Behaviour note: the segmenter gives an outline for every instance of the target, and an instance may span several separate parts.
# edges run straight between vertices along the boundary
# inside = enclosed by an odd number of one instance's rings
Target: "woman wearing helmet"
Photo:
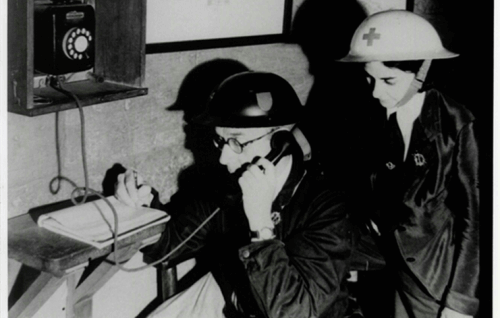
[[[452,58],[458,55],[445,49],[436,31],[428,21],[413,13],[401,9],[377,13],[365,19],[353,35],[349,54],[339,61],[364,63],[367,80],[371,87],[373,96],[385,110],[387,120],[379,126],[381,135],[377,143],[378,153],[370,176],[374,207],[366,219],[374,245],[381,251],[387,265],[394,269],[397,289],[395,311],[395,317],[471,317],[477,313],[479,305],[477,294],[479,271],[479,193],[477,131],[474,117],[468,110],[434,88],[424,92],[422,88],[432,59]]]

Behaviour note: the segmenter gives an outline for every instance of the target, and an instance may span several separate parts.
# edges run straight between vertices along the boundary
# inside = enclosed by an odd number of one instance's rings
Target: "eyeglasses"
[[[243,148],[252,143],[259,140],[268,135],[276,131],[279,128],[275,128],[263,135],[254,139],[241,143],[235,138],[229,138],[226,140],[222,137],[218,135],[216,135],[213,139],[214,144],[217,149],[222,150],[225,144],[228,144],[232,151],[236,153],[236,154],[240,154],[243,152]]]

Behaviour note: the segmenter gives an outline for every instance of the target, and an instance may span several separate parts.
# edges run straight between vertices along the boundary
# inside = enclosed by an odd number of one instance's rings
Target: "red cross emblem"
[[[376,39],[380,39],[380,35],[379,33],[375,33],[375,29],[377,28],[370,28],[369,32],[365,34],[363,34],[363,40],[367,40],[367,46],[372,46],[374,40]]]

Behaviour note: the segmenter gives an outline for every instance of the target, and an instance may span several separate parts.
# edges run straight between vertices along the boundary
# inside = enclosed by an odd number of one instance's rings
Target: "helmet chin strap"
[[[431,64],[432,59],[426,59],[424,61],[415,77],[411,83],[406,93],[401,100],[397,103],[395,107],[400,107],[406,104],[422,87],[423,83],[424,83],[429,69]]]
[[[309,142],[301,130],[296,126],[294,126],[291,131],[295,138],[302,151],[304,161],[306,161],[310,160],[312,155],[311,152],[311,147]]]

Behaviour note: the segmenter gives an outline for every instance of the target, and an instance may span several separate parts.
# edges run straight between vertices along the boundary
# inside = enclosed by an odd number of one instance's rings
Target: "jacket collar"
[[[303,161],[297,154],[293,154],[292,167],[289,175],[282,189],[274,201],[272,207],[274,211],[282,211],[285,206],[288,205],[296,189],[304,177],[306,172]]]
[[[420,124],[428,140],[432,140],[441,132],[441,128],[440,111],[439,107],[434,106],[439,104],[439,94],[436,90],[432,89],[427,91],[421,113],[417,120]]]

